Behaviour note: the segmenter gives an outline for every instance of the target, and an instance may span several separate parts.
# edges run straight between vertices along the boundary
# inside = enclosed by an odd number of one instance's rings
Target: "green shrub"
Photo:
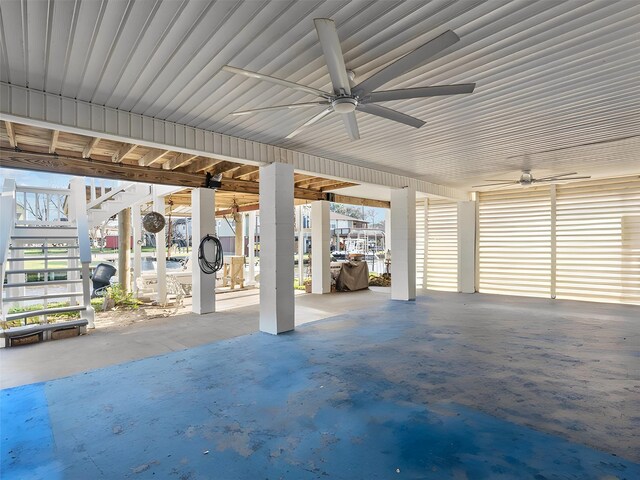
[[[106,291],[105,299],[109,299],[113,300],[115,307],[122,307],[126,309],[137,309],[141,302],[135,298],[133,292],[126,292],[121,285],[116,283],[107,288]]]

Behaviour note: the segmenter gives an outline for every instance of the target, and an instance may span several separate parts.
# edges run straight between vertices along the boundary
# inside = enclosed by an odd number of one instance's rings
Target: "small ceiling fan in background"
[[[530,170],[523,170],[519,180],[491,179],[485,179],[485,181],[495,183],[490,183],[478,185],[474,185],[470,188],[493,187],[491,186],[500,187],[506,187],[506,186],[519,184],[523,186],[529,186],[538,183],[542,183],[573,180],[586,179],[592,178],[589,176],[572,176],[577,174],[577,172],[553,175],[539,178],[534,178]]]
[[[449,30],[388,65],[357,85],[353,85],[354,74],[346,68],[334,21],[326,18],[317,18],[314,22],[331,80],[333,92],[327,92],[293,82],[227,65],[221,68],[225,71],[269,82],[321,97],[322,101],[300,103],[233,112],[232,115],[247,115],[262,112],[284,109],[305,108],[321,106],[325,107],[323,111],[315,115],[291,133],[285,138],[291,138],[333,112],[340,114],[350,138],[357,141],[360,137],[355,110],[381,117],[417,128],[426,123],[419,119],[376,104],[385,101],[422,98],[437,96],[472,93],[476,83],[431,86],[383,91],[376,91],[376,89],[397,77],[426,64],[427,60],[460,40],[454,32]]]

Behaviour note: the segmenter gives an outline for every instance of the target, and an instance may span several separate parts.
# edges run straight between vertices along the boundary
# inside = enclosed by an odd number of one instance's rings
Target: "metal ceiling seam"
[[[47,128],[55,128],[85,135],[94,135],[117,141],[134,142],[139,145],[155,148],[168,147],[176,151],[251,163],[261,165],[276,162],[290,163],[300,171],[363,183],[376,184],[394,188],[411,187],[421,192],[453,199],[466,200],[469,194],[457,189],[424,181],[338,161],[215,133],[118,110],[56,95],[36,91],[0,82],[0,111],[7,120]]]

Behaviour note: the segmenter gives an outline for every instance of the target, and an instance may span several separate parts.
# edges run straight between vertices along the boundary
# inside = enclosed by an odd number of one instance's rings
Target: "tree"
[[[342,214],[353,218],[361,220],[365,220],[363,213],[361,208],[355,206],[338,203],[330,203],[330,210],[336,213]]]

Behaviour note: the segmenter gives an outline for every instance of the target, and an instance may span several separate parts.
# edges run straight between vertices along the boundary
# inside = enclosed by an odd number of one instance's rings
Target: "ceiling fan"
[[[274,110],[324,106],[323,110],[285,137],[291,138],[333,112],[340,114],[350,138],[357,141],[360,137],[355,110],[381,117],[417,128],[426,123],[419,119],[377,104],[387,101],[469,93],[473,92],[476,83],[449,85],[441,85],[382,91],[375,90],[397,77],[426,64],[428,59],[461,40],[454,32],[449,30],[388,65],[359,84],[353,85],[354,74],[346,68],[334,21],[326,18],[317,18],[314,22],[331,80],[333,91],[328,92],[282,79],[226,65],[222,69],[228,72],[269,82],[321,97],[321,101],[300,103],[233,112],[232,115],[245,115]]]
[[[519,184],[523,186],[529,186],[538,183],[572,180],[585,179],[592,178],[589,176],[571,176],[573,175],[577,175],[577,172],[554,175],[538,178],[534,178],[530,171],[531,170],[523,170],[519,180],[490,179],[486,179],[487,182],[497,182],[495,183],[491,183],[478,185],[474,185],[470,188],[476,188],[494,186],[503,186]]]

